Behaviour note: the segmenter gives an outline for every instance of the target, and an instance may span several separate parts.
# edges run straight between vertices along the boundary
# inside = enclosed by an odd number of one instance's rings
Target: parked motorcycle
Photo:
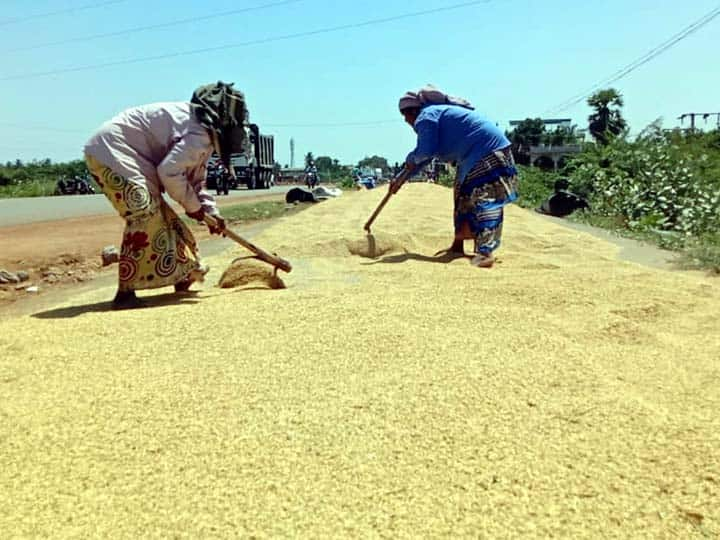
[[[86,178],[76,176],[70,179],[62,178],[58,179],[54,193],[56,195],[96,194],[96,191]]]

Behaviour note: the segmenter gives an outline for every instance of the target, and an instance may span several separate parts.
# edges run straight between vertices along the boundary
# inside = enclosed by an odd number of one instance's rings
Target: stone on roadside
[[[20,281],[21,283],[29,280],[30,277],[28,272],[23,270],[16,272],[16,275]]]
[[[47,278],[53,276],[57,277],[58,276],[62,275],[63,272],[59,268],[50,266],[52,267],[45,267],[41,269],[41,273],[43,277]]]
[[[103,266],[108,266],[119,261],[120,255],[118,250],[115,246],[106,246],[102,251],[101,257]]]
[[[20,281],[19,277],[14,273],[8,271],[4,270],[0,270],[0,284],[19,283]]]
[[[35,286],[31,286],[25,289],[27,293],[38,293],[39,291],[39,287]]]

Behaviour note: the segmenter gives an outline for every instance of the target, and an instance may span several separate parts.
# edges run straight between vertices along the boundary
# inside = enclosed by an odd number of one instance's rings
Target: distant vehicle
[[[217,195],[223,194],[228,195],[230,189],[237,189],[238,185],[237,180],[232,178],[229,172],[219,160],[216,155],[213,155],[208,162],[207,169],[206,185],[209,190],[215,189]]]
[[[256,124],[249,124],[247,128],[248,134],[246,148],[243,153],[232,154],[230,162],[238,182],[246,185],[248,189],[268,189],[275,183],[274,172],[275,167],[274,150],[274,137],[270,135],[264,135],[260,133],[259,128]]]
[[[94,194],[95,190],[88,179],[85,177],[75,176],[69,179],[62,177],[58,179],[54,193],[56,195]]]
[[[313,189],[317,186],[319,181],[317,168],[313,162],[305,169],[305,183],[309,189]]]
[[[371,189],[376,188],[377,182],[374,176],[359,176],[356,181],[356,185],[364,187],[367,189]]]

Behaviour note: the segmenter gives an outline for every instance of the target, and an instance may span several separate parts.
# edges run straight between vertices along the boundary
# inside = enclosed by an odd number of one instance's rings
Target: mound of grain
[[[218,287],[223,288],[238,288],[252,285],[256,287],[260,286],[264,286],[271,289],[284,289],[285,285],[281,278],[275,274],[273,268],[269,265],[253,258],[245,258],[241,259],[236,259],[226,271],[221,276],[218,283]]]
[[[347,241],[347,248],[351,254],[367,258],[376,258],[391,253],[398,253],[405,250],[404,246],[397,240],[390,235],[382,234],[367,234],[364,239]]]
[[[53,308],[42,317],[0,320],[0,527],[4,537],[107,537],[480,538],[720,538],[720,320],[720,281],[693,273],[660,271],[616,260],[617,247],[511,205],[507,211],[499,264],[489,270],[473,268],[466,260],[443,261],[431,256],[452,241],[452,190],[413,182],[392,199],[373,226],[374,236],[389,235],[409,252],[370,259],[348,252],[348,241],[366,241],[363,225],[385,193],[377,189],[330,200],[283,220],[252,239],[254,243],[293,262],[294,272],[282,275],[289,288],[274,295],[249,284],[241,295],[217,288],[176,302],[174,293],[160,309],[104,311],[115,287],[74,295],[65,308]],[[214,269],[227,268],[236,253],[209,262]]]

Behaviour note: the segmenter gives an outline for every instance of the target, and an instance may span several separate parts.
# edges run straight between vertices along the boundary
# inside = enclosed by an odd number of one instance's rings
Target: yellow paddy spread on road
[[[490,270],[472,268],[467,261],[432,258],[451,242],[451,192],[441,187],[411,183],[389,202],[367,239],[361,227],[384,193],[380,190],[342,196],[281,221],[253,241],[293,262],[294,272],[282,276],[287,288],[273,291],[255,285],[224,290],[211,286],[240,251],[235,249],[209,261],[213,269],[203,292],[178,299],[165,290],[152,294],[150,309],[122,312],[107,311],[112,289],[95,290],[36,316],[0,321],[0,529],[3,537],[233,537],[237,536],[366,537],[429,537],[708,538],[720,535],[720,281],[699,274],[656,270],[617,261],[616,247],[514,207],[508,207],[500,263]]]

